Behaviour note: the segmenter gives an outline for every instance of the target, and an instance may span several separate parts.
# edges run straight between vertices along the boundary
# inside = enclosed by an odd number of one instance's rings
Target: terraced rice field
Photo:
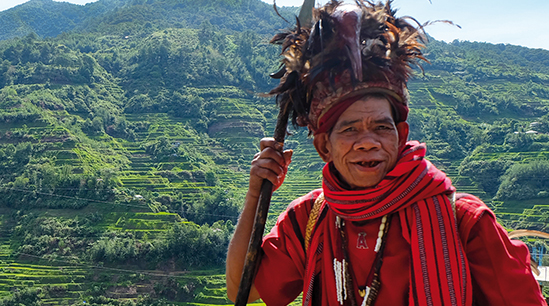
[[[156,270],[136,270],[132,268],[107,267],[83,263],[77,258],[54,257],[46,258],[25,254],[15,254],[11,248],[9,238],[10,234],[3,222],[4,217],[0,215],[1,226],[0,235],[0,297],[9,295],[17,288],[42,288],[48,294],[41,298],[42,305],[81,305],[97,286],[106,289],[105,293],[107,297],[119,299],[136,299],[140,296],[151,293],[155,284],[164,284],[168,279],[172,279],[180,289],[186,286],[192,290],[195,297],[192,303],[174,303],[178,305],[231,305],[230,301],[226,299],[225,278],[222,270],[168,272]],[[105,215],[102,224],[106,226],[115,224],[108,229],[123,232],[133,233],[135,237],[162,238],[173,223],[182,220],[177,214],[167,213],[125,212],[112,212]]]
[[[194,118],[176,118],[163,113],[137,114],[127,114],[126,119],[132,123],[145,122],[149,124],[147,129],[137,132],[134,142],[105,136],[91,137],[94,141],[105,145],[95,153],[86,145],[67,140],[67,131],[42,122],[25,126],[0,123],[0,132],[4,134],[8,130],[25,130],[38,141],[51,143],[48,154],[55,159],[56,165],[72,165],[74,173],[80,173],[99,162],[119,162],[125,165],[119,177],[122,186],[137,193],[143,191],[166,195],[182,194],[185,201],[193,201],[213,187],[207,184],[204,178],[193,176],[210,169],[202,169],[200,165],[214,164],[225,168],[216,172],[217,178],[222,184],[231,185],[243,193],[246,189],[250,161],[257,151],[260,138],[273,134],[275,120],[271,117],[267,118],[259,110],[249,111],[251,104],[258,104],[253,98],[243,98],[241,93],[223,98],[210,88],[201,95],[216,103],[216,111],[209,126],[208,137],[200,137],[195,130],[188,128]],[[189,286],[194,288],[196,296],[189,303],[176,303],[180,305],[233,305],[227,298],[223,271],[200,271],[169,273],[162,271],[140,271],[82,264],[73,258],[54,258],[46,259],[14,254],[10,240],[12,224],[7,223],[7,214],[0,214],[0,297],[9,295],[14,288],[36,287],[48,289],[49,295],[41,301],[46,305],[69,305],[80,302],[97,286],[108,284],[107,293],[109,297],[121,299],[132,299],[151,291],[155,283],[173,279],[180,287]],[[285,209],[292,200],[313,190],[321,187],[321,172],[323,164],[305,131],[299,131],[287,138],[286,147],[294,149],[293,161],[284,184],[273,196],[267,226],[267,231],[276,221],[276,216]],[[151,213],[145,205],[136,204],[137,207],[104,207],[103,219],[100,225],[109,230],[131,233],[140,239],[152,239],[164,237],[168,229],[176,222],[181,222],[181,217],[175,213]],[[497,207],[498,217],[511,222],[547,222],[549,218],[549,203],[523,206],[511,204],[514,209]],[[155,141],[161,137],[166,137],[174,149],[185,146],[211,159],[201,163],[176,155],[158,161],[143,148],[146,143]],[[466,192],[476,195],[491,205],[491,200],[467,177],[459,175],[458,168],[461,161],[453,161],[431,158],[433,163],[448,174],[459,192]],[[453,112],[452,107],[438,102],[436,94],[416,84],[410,84],[417,107],[434,107]],[[482,159],[493,159],[503,154],[514,160],[529,160],[549,157],[549,152],[529,152],[525,153],[500,153],[477,155]],[[167,176],[167,172],[178,173],[187,171],[191,177]],[[119,153],[125,160],[109,160],[108,156],[113,152]],[[444,143],[434,143],[430,149],[443,149]],[[2,138],[0,143],[9,143],[10,139]],[[301,304],[299,299],[291,305]],[[265,109],[272,111],[274,107]]]
[[[84,269],[78,266],[62,265],[55,266],[53,265],[43,265],[21,262],[17,262],[10,260],[3,260],[0,266],[0,295],[7,295],[15,288],[30,287],[47,288],[51,291],[57,292],[58,297],[54,295],[48,298],[42,300],[44,305],[59,305],[62,300],[79,300],[84,292],[82,289],[87,287],[85,284],[86,277],[89,273],[87,269]]]

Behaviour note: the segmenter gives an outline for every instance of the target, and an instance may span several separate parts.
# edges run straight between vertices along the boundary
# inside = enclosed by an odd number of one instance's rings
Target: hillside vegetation
[[[248,167],[262,137],[272,135],[277,113],[275,102],[260,95],[276,85],[267,74],[277,70],[279,49],[267,43],[276,30],[288,26],[269,6],[257,0],[214,1],[158,0],[100,0],[84,7],[45,0],[34,0],[0,14],[0,96],[0,297],[0,305],[111,305],[226,305],[223,270],[226,249],[246,191]],[[459,192],[475,193],[493,208],[505,227],[548,230],[549,204],[549,51],[515,46],[465,42],[444,43],[433,40],[427,44],[428,63],[409,85],[411,96],[411,138],[427,143],[429,158],[450,175]],[[320,186],[322,163],[304,129],[293,129],[285,145],[295,151],[285,184],[274,194],[268,227],[291,200]],[[291,21],[296,8],[281,8],[280,13]]]

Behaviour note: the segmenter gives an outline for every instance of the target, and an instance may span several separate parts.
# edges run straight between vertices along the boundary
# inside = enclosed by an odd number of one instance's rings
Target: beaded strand
[[[369,275],[367,279],[367,283],[363,290],[359,288],[359,294],[363,299],[361,306],[367,306],[372,305],[378,295],[380,286],[379,277],[379,272],[382,262],[381,258],[382,256],[385,243],[383,239],[388,230],[388,216],[384,215],[381,221],[374,250],[376,254],[375,260]],[[334,257],[334,269],[338,301],[342,306],[347,298],[347,289],[348,287],[352,288],[352,283],[353,281],[349,272],[351,268],[346,266],[350,264],[346,248],[346,242],[344,230],[345,222],[337,215],[335,224],[340,232],[342,240],[342,246],[345,258],[340,263]],[[351,297],[351,304],[356,305],[355,299]]]
[[[385,229],[387,220],[387,215],[384,215],[381,222],[378,233],[378,237],[376,241],[375,249],[373,250],[377,253],[380,250]]]

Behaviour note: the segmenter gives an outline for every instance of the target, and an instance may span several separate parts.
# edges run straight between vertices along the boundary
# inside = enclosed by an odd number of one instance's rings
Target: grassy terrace
[[[247,185],[247,168],[262,135],[249,135],[257,132],[256,126],[237,126],[234,122],[256,118],[258,123],[263,122],[259,116],[243,114],[231,115],[231,111],[238,110],[238,104],[246,101],[223,100],[228,106],[218,113],[218,124],[226,124],[224,129],[214,130],[211,137],[218,142],[206,143],[185,128],[186,120],[181,120],[162,114],[126,115],[129,122],[150,122],[148,131],[139,132],[135,141],[117,140],[116,151],[127,157],[129,162],[119,175],[122,186],[136,191],[145,190],[166,194],[182,193],[190,201],[211,187],[203,181],[192,181],[177,177],[163,177],[161,171],[170,171],[175,168],[192,172],[202,170],[192,163],[175,156],[159,161],[145,151],[143,144],[157,139],[162,136],[167,137],[171,143],[192,147],[205,154],[221,154],[228,158],[226,164],[231,170],[218,173],[218,181],[236,186],[244,190]],[[8,295],[13,288],[34,287],[47,288],[50,293],[42,300],[45,305],[67,305],[79,303],[93,291],[94,286],[107,283],[107,296],[120,299],[132,299],[149,292],[154,284],[172,278],[181,286],[192,284],[196,288],[192,302],[176,304],[183,305],[231,305],[226,296],[222,271],[200,275],[199,271],[183,274],[163,275],[163,271],[132,271],[132,268],[119,270],[115,268],[84,265],[62,258],[58,261],[45,261],[27,256],[14,256],[9,241],[9,232],[4,225],[0,248],[0,295]],[[322,162],[303,131],[296,135],[288,137],[287,146],[294,149],[293,161],[284,185],[273,196],[267,228],[273,226],[277,215],[285,209],[291,200],[321,186],[320,182]],[[175,213],[159,213],[114,211],[104,215],[102,223],[98,225],[114,231],[131,233],[141,239],[152,239],[164,237],[167,230],[181,218]],[[460,161],[435,160],[435,165],[446,171],[453,180],[459,192],[469,192],[481,197],[485,195],[466,177],[460,177],[457,170]],[[59,165],[66,164],[79,168],[87,166],[86,154],[81,150],[61,145],[49,149]],[[540,205],[533,208],[528,218],[537,219],[549,211],[547,206]],[[500,217],[514,221],[520,221],[519,211],[502,213]],[[33,134],[42,137],[51,137],[53,129],[42,130],[38,128]],[[264,133],[270,135],[273,129],[274,120],[269,120]],[[112,142],[110,138],[100,138],[95,141]],[[299,305],[298,300],[292,305]]]
[[[258,106],[257,101],[240,93],[224,99],[214,89],[202,93],[208,101],[216,106],[207,130],[194,126],[193,118],[177,118],[164,113],[125,114],[128,123],[145,126],[137,132],[133,140],[114,138],[107,135],[89,137],[88,142],[68,141],[68,137],[79,138],[59,127],[41,122],[31,126],[0,123],[0,133],[23,131],[38,143],[48,143],[47,154],[54,159],[56,165],[70,165],[75,173],[88,171],[99,164],[120,169],[116,174],[122,189],[132,191],[128,194],[180,195],[187,202],[199,199],[216,186],[206,183],[204,172],[214,171],[219,185],[234,188],[239,195],[245,194],[250,162],[257,151],[260,137],[272,135],[276,114],[275,106]],[[41,299],[44,305],[62,305],[81,304],[84,298],[94,294],[95,287],[100,286],[108,297],[120,299],[134,299],[151,292],[156,284],[186,288],[194,293],[175,305],[232,305],[226,298],[224,270],[170,272],[159,270],[140,270],[130,266],[122,267],[91,265],[81,258],[52,257],[45,259],[15,253],[10,238],[14,224],[9,224],[9,217],[13,210],[0,215],[0,296],[9,295],[14,288],[38,287],[47,289],[49,293]],[[97,227],[105,231],[130,234],[144,244],[149,239],[162,239],[175,222],[182,222],[182,216],[175,213],[152,213],[146,203],[134,199],[128,206],[94,202],[81,210],[47,210],[49,215],[73,218],[97,211],[102,212],[103,218]],[[273,196],[266,230],[276,223],[276,216],[284,210],[292,200],[321,186],[321,173],[323,164],[305,130],[301,129],[286,138],[286,147],[294,150],[293,160],[284,184]],[[523,222],[546,223],[549,217],[549,204],[541,201],[495,203],[467,177],[459,175],[458,170],[461,160],[447,160],[428,156],[433,163],[448,174],[459,192],[471,193],[496,206],[498,218],[519,225]],[[412,107],[442,109],[455,114],[453,106],[440,99],[437,93],[417,82],[409,86],[414,94]],[[513,160],[529,160],[549,157],[549,152],[515,152],[478,154],[475,158],[488,160],[504,156]],[[147,151],[147,145],[165,137],[175,153],[160,158]],[[433,141],[429,146],[429,151],[444,149],[447,143]],[[0,138],[0,143],[11,143],[10,138]],[[97,145],[92,150],[89,141]],[[299,299],[291,305],[300,305]]]
[[[204,182],[204,172],[214,168],[215,164],[224,165],[217,172],[217,178],[221,184],[243,187],[247,185],[246,169],[256,149],[258,140],[263,134],[264,116],[257,111],[247,114],[247,104],[254,104],[250,100],[239,98],[212,98],[219,107],[208,141],[191,126],[192,118],[176,118],[163,114],[126,114],[127,122],[147,125],[147,129],[137,132],[133,141],[114,138],[107,136],[90,136],[87,143],[65,141],[69,137],[75,139],[79,137],[58,126],[42,123],[31,126],[1,124],[0,133],[21,130],[21,135],[31,135],[36,143],[48,143],[47,154],[53,158],[56,166],[71,165],[74,174],[92,170],[94,165],[119,165],[121,171],[117,172],[121,187],[132,191],[136,194],[150,192],[169,195],[182,194],[183,200],[192,201],[213,187]],[[174,272],[138,270],[133,266],[121,267],[90,265],[85,258],[56,256],[44,258],[14,252],[16,246],[10,240],[12,224],[8,224],[5,217],[14,212],[8,211],[2,215],[0,233],[0,296],[10,295],[14,289],[30,287],[44,288],[45,295],[41,298],[43,305],[63,305],[82,304],[86,296],[93,295],[98,285],[107,297],[121,299],[134,299],[152,292],[155,284],[168,284],[171,279],[175,280],[179,291],[193,293],[189,296],[177,298],[193,303],[176,303],[180,305],[231,305],[226,296],[223,271]],[[81,210],[47,210],[47,215],[73,218],[93,212],[102,212],[102,221],[94,226],[103,231],[130,234],[144,244],[149,239],[163,239],[174,223],[183,221],[176,213],[152,213],[145,203],[134,200],[130,206],[102,203],[92,203]],[[174,149],[184,147],[194,150],[190,160],[181,156],[171,156],[159,159],[146,152],[145,145],[154,141],[165,136]],[[11,139],[1,138],[0,143],[12,143]],[[199,163],[191,158],[204,158]],[[240,125],[244,120],[253,124]],[[93,150],[89,144],[89,140],[95,144]]]
[[[89,268],[76,265],[68,265],[65,263],[45,262],[41,264],[36,263],[36,258],[22,255],[17,258],[10,259],[12,255],[11,252],[5,252],[9,249],[9,245],[3,244],[0,248],[1,252],[0,267],[0,296],[8,295],[16,288],[34,287],[51,289],[59,294],[59,299],[75,299],[80,297],[86,287],[87,276],[89,272]],[[43,300],[45,305],[60,305],[59,300],[55,296]]]
[[[109,267],[100,265],[94,266],[83,262],[82,258],[72,257],[68,258],[56,256],[49,259],[44,259],[37,256],[13,253],[9,239],[9,235],[2,215],[2,235],[0,239],[0,296],[7,296],[16,288],[36,287],[44,289],[47,294],[41,298],[43,305],[69,305],[80,304],[98,288],[105,288],[107,297],[121,299],[135,299],[142,295],[150,293],[155,284],[165,284],[170,279],[176,282],[177,286],[182,288],[186,286],[193,289],[198,304],[209,305],[227,305],[231,303],[225,298],[224,277],[223,271],[217,270],[182,272],[167,272],[159,270],[141,270],[134,267]],[[144,242],[148,239],[160,238],[164,237],[166,231],[176,222],[180,222],[181,218],[177,214],[169,213],[129,212],[112,212],[105,215],[103,220],[98,226],[110,230],[132,233]],[[177,305],[193,305],[193,303],[177,303]],[[63,214],[67,216],[68,210]],[[190,295],[187,299],[193,299]]]
[[[226,291],[224,274],[217,270],[196,271],[185,273],[167,273],[160,271],[135,271],[118,268],[92,267],[83,265],[51,264],[46,265],[34,264],[35,260],[26,262],[1,262],[0,267],[0,296],[9,295],[14,288],[21,287],[34,287],[46,289],[48,294],[41,299],[43,305],[71,305],[82,304],[93,290],[95,286],[107,286],[106,296],[118,299],[135,299],[141,295],[148,294],[156,284],[164,284],[170,279],[172,286],[194,288],[195,298],[190,302],[184,302],[174,303],[178,305],[232,305],[226,297]]]
[[[205,1],[189,11],[187,1],[158,0],[152,1],[120,0],[94,4],[83,11],[69,4],[18,7],[19,15],[59,24],[58,11],[67,8],[78,17],[73,30],[61,29],[65,33],[49,39],[34,26],[36,34],[0,42],[0,172],[0,298],[28,288],[41,288],[40,301],[42,305],[79,305],[96,303],[93,298],[99,296],[126,301],[150,294],[156,299],[165,297],[175,305],[233,305],[226,298],[223,261],[227,240],[238,214],[237,207],[247,192],[249,166],[263,136],[272,136],[278,111],[274,98],[265,98],[258,93],[267,91],[279,82],[264,73],[278,71],[280,47],[266,45],[273,29],[289,26],[261,1]],[[414,68],[414,76],[409,83],[412,137],[427,143],[427,158],[449,175],[458,192],[469,192],[484,200],[509,229],[530,225],[548,228],[549,208],[547,184],[530,192],[528,201],[495,201],[491,194],[501,181],[510,182],[511,175],[489,172],[497,167],[549,158],[549,118],[548,55],[545,51],[506,45],[463,42],[446,43],[433,40],[426,43],[424,70]],[[267,224],[267,232],[292,200],[320,187],[323,164],[304,129],[291,129],[284,146],[295,151],[285,183],[273,194]],[[280,8],[281,15],[291,21],[294,12]],[[531,126],[538,126],[540,135],[525,134]],[[509,187],[515,194],[529,190]],[[476,154],[473,161],[464,158],[466,154]]]

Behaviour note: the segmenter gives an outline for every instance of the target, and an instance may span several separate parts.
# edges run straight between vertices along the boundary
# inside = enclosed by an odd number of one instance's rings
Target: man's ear
[[[405,145],[408,139],[409,131],[409,127],[408,123],[404,121],[397,124],[397,126],[396,126],[399,138],[398,140],[399,148],[403,148]]]
[[[329,135],[326,133],[322,133],[314,136],[313,143],[319,155],[322,159],[323,161],[327,163],[331,161],[332,159],[330,152]]]

